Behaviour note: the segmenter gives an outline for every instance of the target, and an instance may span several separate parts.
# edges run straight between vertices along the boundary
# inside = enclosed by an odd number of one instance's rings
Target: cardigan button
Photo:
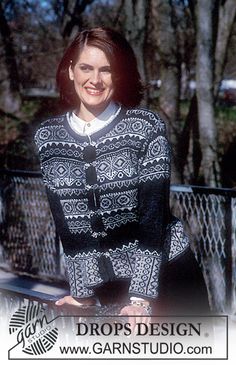
[[[85,147],[83,151],[83,157],[85,161],[86,162],[90,163],[94,161],[96,158],[96,148],[94,146],[90,145],[89,145]]]
[[[99,232],[105,231],[104,230],[104,226],[102,218],[100,215],[93,215],[90,217],[90,221],[92,229],[98,233]]]

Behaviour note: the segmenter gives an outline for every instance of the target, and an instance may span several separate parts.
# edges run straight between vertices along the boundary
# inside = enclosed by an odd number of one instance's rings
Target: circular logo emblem
[[[24,306],[16,311],[12,316],[10,321],[9,328],[9,333],[12,334],[17,332],[17,342],[22,345],[22,351],[30,355],[40,355],[45,353],[51,349],[56,342],[58,335],[58,329],[52,325],[52,321],[48,321],[48,320],[45,314],[45,309],[42,304],[38,303],[38,304],[29,303],[28,306]]]

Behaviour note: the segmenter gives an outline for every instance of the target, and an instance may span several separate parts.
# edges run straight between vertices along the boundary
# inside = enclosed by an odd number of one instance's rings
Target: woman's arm
[[[139,245],[137,250],[134,271],[129,289],[129,293],[131,298],[130,305],[124,307],[119,314],[129,316],[129,321],[134,331],[136,323],[140,322],[148,324],[151,320],[150,315],[151,314],[150,307],[152,301],[158,297],[159,279],[160,270],[163,256],[163,248],[165,239],[166,227],[168,223],[170,214],[169,209],[170,162],[170,146],[166,134],[166,128],[164,122],[155,114],[152,131],[142,149],[142,153],[139,160],[139,237]]]
[[[169,195],[170,173],[170,147],[167,138],[165,124],[157,115],[153,122],[153,127],[148,139],[143,147],[139,162],[139,245],[136,254],[136,259],[134,271],[129,290],[130,296],[140,297],[148,300],[152,300],[158,298],[158,292],[159,276],[162,259],[162,255],[166,229],[169,218]]]

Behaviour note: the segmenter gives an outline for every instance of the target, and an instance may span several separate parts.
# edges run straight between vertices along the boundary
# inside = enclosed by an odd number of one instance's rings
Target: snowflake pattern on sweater
[[[158,296],[159,276],[162,263],[166,260],[173,260],[183,253],[190,244],[184,232],[182,224],[179,220],[171,216],[169,209],[170,158],[170,149],[166,134],[165,124],[156,113],[141,108],[131,109],[121,107],[115,118],[106,126],[88,136],[78,134],[69,126],[67,114],[47,120],[40,125],[35,135],[35,142],[38,149],[43,177],[51,209],[63,247],[72,297],[84,298],[94,295],[94,288],[108,281],[118,279],[130,279],[129,291],[130,295],[153,299]]]

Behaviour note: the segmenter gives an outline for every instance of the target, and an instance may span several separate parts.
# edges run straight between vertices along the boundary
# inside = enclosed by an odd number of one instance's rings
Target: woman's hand
[[[66,296],[56,301],[55,304],[58,306],[63,306],[61,305],[67,304],[79,307],[84,306],[86,306],[95,305],[96,301],[94,298],[86,298],[76,299],[71,296]]]
[[[135,327],[137,323],[141,323],[148,324],[150,323],[151,318],[146,308],[142,306],[139,306],[130,304],[122,308],[120,312],[120,315],[127,316],[129,317],[129,322],[131,326],[131,328],[132,334],[135,330]],[[135,315],[139,316],[140,317],[135,317]]]

